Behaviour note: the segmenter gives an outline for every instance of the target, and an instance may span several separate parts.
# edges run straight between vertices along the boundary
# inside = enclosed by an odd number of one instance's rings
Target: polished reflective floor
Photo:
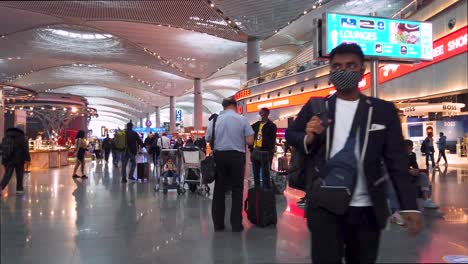
[[[154,194],[151,184],[133,183],[121,184],[119,171],[111,164],[89,162],[87,168],[89,180],[72,180],[70,167],[34,172],[25,178],[25,194],[19,195],[14,194],[14,179],[1,198],[1,264],[41,263],[62,264],[181,263],[310,263],[309,236],[302,210],[295,205],[301,195],[298,191],[288,190],[285,196],[277,196],[279,221],[277,226],[263,229],[254,227],[244,220],[245,229],[243,233],[226,232],[214,233],[211,218],[211,197],[188,193],[179,197],[176,192]],[[449,255],[468,255],[468,163],[436,171],[431,176],[433,187],[433,200],[442,206],[439,211],[429,210],[424,211],[424,231],[415,238],[409,238],[401,226],[391,225],[385,230],[382,238],[379,262],[442,262],[443,257]]]

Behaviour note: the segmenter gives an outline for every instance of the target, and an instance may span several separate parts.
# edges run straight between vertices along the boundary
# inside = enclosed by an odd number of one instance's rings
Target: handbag
[[[215,135],[215,126],[217,118],[217,114],[213,117],[212,132],[212,138],[210,142],[210,145],[213,151],[205,159],[201,161],[201,168],[202,180],[204,184],[208,184],[213,183],[216,177],[216,167],[215,160],[213,155],[214,151]]]
[[[358,176],[358,160],[355,153],[355,148],[357,143],[358,127],[360,123],[362,112],[362,102],[360,101],[356,112],[348,138],[342,150],[335,154],[332,158],[328,160],[324,167],[320,169],[318,178],[314,181],[308,202],[309,202],[311,207],[320,207],[334,214],[339,215],[345,214],[349,206],[352,196],[352,190],[354,190],[356,180]]]

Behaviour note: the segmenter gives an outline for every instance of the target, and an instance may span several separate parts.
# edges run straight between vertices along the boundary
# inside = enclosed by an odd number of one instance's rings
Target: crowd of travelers
[[[343,258],[348,263],[376,263],[382,229],[386,226],[388,219],[405,226],[411,235],[415,235],[421,230],[421,216],[416,197],[421,197],[426,208],[435,208],[439,207],[430,199],[430,187],[426,170],[419,169],[411,140],[404,140],[397,110],[392,103],[362,94],[357,87],[365,71],[364,56],[360,47],[354,44],[341,44],[330,53],[330,81],[336,88],[336,93],[325,98],[312,98],[302,107],[295,120],[286,130],[287,149],[291,148],[290,181],[303,180],[296,188],[303,190],[306,196],[298,203],[304,207],[308,226],[311,233],[311,255],[314,263],[341,263]],[[170,139],[167,134],[150,134],[145,140],[133,130],[133,123],[128,123],[126,129],[116,131],[113,138],[107,137],[101,142],[94,142],[94,152],[98,161],[104,157],[106,164],[111,154],[114,165],[120,165],[122,183],[135,179],[136,156],[142,147],[146,149],[151,161],[156,165],[162,149],[177,149],[184,146],[196,146],[206,154],[208,141],[212,150],[216,168],[212,206],[212,218],[215,232],[225,231],[225,200],[227,192],[231,194],[232,200],[230,223],[233,232],[240,232],[244,229],[242,216],[246,157],[249,152],[255,186],[249,191],[245,209],[251,222],[263,226],[276,223],[275,199],[268,190],[271,186],[269,177],[277,145],[276,126],[269,118],[270,110],[264,107],[259,112],[260,120],[252,125],[248,122],[247,118],[237,113],[237,103],[232,96],[223,100],[222,105],[224,110],[212,118],[207,127],[206,138],[188,139],[184,142],[181,137]],[[17,176],[17,191],[22,192],[24,163],[30,161],[27,143],[22,128],[8,128],[3,145],[14,144],[14,151],[2,159],[7,170],[1,183],[2,191],[11,179],[14,169]],[[72,178],[85,178],[85,153],[88,148],[84,131],[79,131],[75,141],[75,151],[76,163]],[[425,154],[427,167],[435,167],[433,134],[430,130],[420,150]],[[437,163],[443,158],[447,164],[445,155],[446,139],[441,132],[437,145],[440,153]],[[164,166],[164,173],[171,174],[174,170],[173,160],[169,159]],[[76,175],[79,168],[82,176]],[[131,168],[127,174],[127,163]],[[254,196],[256,203],[250,203]],[[253,209],[257,214],[251,215]]]

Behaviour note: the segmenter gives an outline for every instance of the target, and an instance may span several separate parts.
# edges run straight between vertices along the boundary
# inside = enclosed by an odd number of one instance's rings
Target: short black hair
[[[128,129],[132,129],[133,127],[133,125],[130,121],[129,124],[128,122],[126,126],[127,128]]]
[[[232,105],[237,106],[237,103],[233,96],[229,97],[228,97],[224,99],[223,98],[222,105],[223,107],[227,107]]]
[[[360,59],[363,64],[364,62],[364,55],[362,50],[360,46],[354,43],[342,43],[333,49],[329,55],[329,60],[332,61],[334,57],[338,54],[352,54],[356,55]]]
[[[445,134],[442,132],[440,132],[440,135],[443,136]]]
[[[79,130],[75,138],[77,139],[81,138],[82,140],[85,136],[85,131],[83,130]]]
[[[413,141],[408,139],[407,139],[405,140],[404,141],[404,146],[406,147],[413,146]]]
[[[265,111],[269,116],[270,112],[270,109],[265,107],[263,108],[261,108],[260,111]]]

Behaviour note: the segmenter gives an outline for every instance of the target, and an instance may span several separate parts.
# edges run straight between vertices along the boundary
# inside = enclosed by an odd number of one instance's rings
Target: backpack
[[[0,149],[3,162],[4,161],[9,161],[13,159],[14,158],[15,142],[15,138],[11,136],[5,136],[2,141],[1,145],[1,149]]]
[[[126,141],[125,132],[122,132],[122,131],[115,134],[115,140],[114,138],[116,149],[121,150],[125,150],[126,148]]]
[[[424,139],[421,145],[421,150],[420,148],[421,153],[425,153],[426,151],[427,146],[426,139]]]

